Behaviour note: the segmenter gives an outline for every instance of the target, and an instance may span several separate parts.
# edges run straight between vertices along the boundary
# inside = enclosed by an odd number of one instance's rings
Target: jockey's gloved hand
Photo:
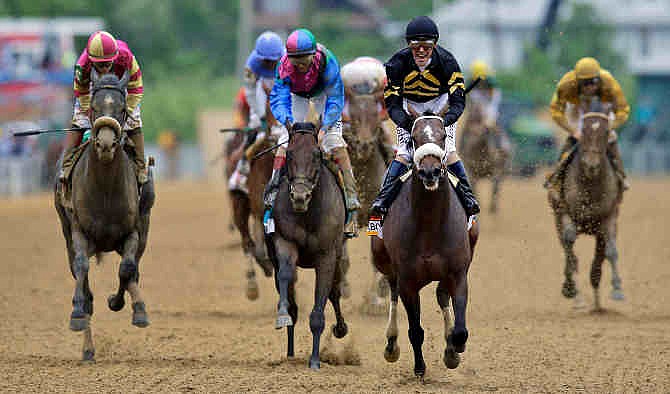
[[[261,127],[261,120],[259,116],[255,114],[251,114],[249,118],[249,120],[248,127],[252,129],[257,129]]]

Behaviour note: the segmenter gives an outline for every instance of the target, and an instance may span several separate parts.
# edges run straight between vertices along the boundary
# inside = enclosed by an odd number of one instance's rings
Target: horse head
[[[409,111],[415,118],[412,128],[412,139],[415,146],[415,151],[413,159],[419,178],[423,183],[425,188],[430,191],[434,191],[438,189],[441,180],[445,174],[445,161],[447,153],[445,149],[446,139],[443,116],[446,109],[441,110],[437,115],[429,112],[424,112],[421,116],[408,105]]]
[[[101,116],[111,117],[117,120],[120,124],[124,123],[126,115],[126,89],[128,81],[128,72],[126,72],[120,80],[115,74],[111,73],[100,75],[93,69],[91,74],[91,78],[93,86],[91,93],[91,108],[92,112],[91,117],[92,123]]]
[[[296,123],[289,129],[289,140],[287,150],[287,164],[289,184],[289,192],[290,198],[294,211],[299,212],[306,212],[312,197],[313,190],[318,180],[322,157],[318,142],[318,128],[312,123]]]
[[[102,116],[96,119],[91,130],[91,140],[96,154],[99,160],[104,163],[110,163],[114,158],[118,149],[124,144],[124,136],[121,125],[115,118],[107,116]]]
[[[580,163],[587,178],[593,179],[599,176],[602,168],[603,163],[606,163],[606,153],[610,128],[610,119],[608,115],[610,111],[610,107],[602,104],[598,101],[591,104],[588,111],[582,116],[582,136],[580,140],[580,148],[581,152],[580,159]]]

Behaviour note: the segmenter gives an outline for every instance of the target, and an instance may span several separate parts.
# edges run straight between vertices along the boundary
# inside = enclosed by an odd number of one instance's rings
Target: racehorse
[[[482,104],[470,101],[467,108],[460,145],[464,164],[470,176],[473,191],[479,180],[487,177],[491,179],[492,187],[491,203],[489,209],[491,213],[497,212],[500,187],[506,171],[510,165],[511,149],[509,142],[499,127],[493,128],[487,127],[484,122],[484,109]]]
[[[276,287],[280,295],[276,325],[277,330],[287,326],[288,346],[287,357],[294,357],[294,329],[298,311],[295,296],[296,267],[313,268],[316,273],[316,285],[314,303],[309,319],[310,327],[313,337],[313,346],[309,364],[312,369],[320,369],[319,347],[321,335],[325,326],[324,309],[328,298],[333,306],[337,322],[332,328],[335,337],[342,338],[347,334],[348,329],[340,310],[341,284],[344,274],[342,264],[345,216],[344,198],[336,177],[326,165],[318,142],[317,129],[313,123],[295,123],[289,130],[286,167],[288,178],[282,179],[274,208],[274,220],[275,232],[266,238],[267,246],[274,264]]]
[[[565,169],[560,192],[549,190],[549,201],[554,213],[559,238],[566,255],[565,278],[561,294],[568,298],[576,298],[578,291],[572,276],[577,270],[577,258],[572,248],[579,234],[593,235],[596,239],[595,255],[591,265],[590,279],[594,292],[594,310],[601,310],[599,287],[602,271],[602,263],[605,258],[610,261],[612,272],[612,287],[611,298],[615,300],[623,300],[624,296],[621,286],[621,279],[618,272],[618,253],[616,245],[617,221],[623,191],[616,174],[607,156],[607,148],[610,129],[609,124],[609,107],[594,101],[582,117],[582,136],[571,154],[573,156]]]
[[[374,265],[387,277],[391,292],[388,324],[386,330],[387,344],[383,355],[388,362],[395,362],[399,357],[397,317],[397,303],[400,296],[407,312],[409,324],[408,335],[414,351],[414,374],[422,379],[426,369],[422,353],[424,332],[420,324],[420,289],[434,281],[439,282],[436,293],[438,304],[442,310],[445,328],[446,347],[443,360],[448,368],[456,368],[460,361],[459,353],[464,352],[468,335],[465,318],[468,290],[467,275],[478,236],[478,226],[476,222],[468,232],[465,212],[452,185],[458,179],[446,171],[445,132],[442,116],[425,113],[414,121],[412,132],[412,139],[416,149],[413,168],[406,179],[396,200],[386,217],[382,227],[383,239],[372,236],[371,245]],[[449,309],[449,298],[452,298],[455,321],[453,326]]]
[[[130,293],[132,301],[132,324],[138,327],[145,327],[149,325],[145,304],[138,285],[140,260],[145,250],[149,228],[150,211],[155,199],[152,171],[149,171],[149,181],[139,190],[133,161],[128,154],[134,154],[132,147],[125,147],[127,140],[121,127],[126,106],[125,95],[128,78],[127,74],[119,80],[116,75],[108,74],[99,77],[94,70],[92,76],[93,87],[91,104],[93,124],[90,140],[81,147],[82,152],[72,172],[71,191],[72,208],[66,208],[62,200],[61,183],[56,181],[55,206],[60,219],[67,248],[71,273],[76,281],[70,324],[71,331],[84,331],[83,360],[92,361],[95,353],[90,324],[90,319],[93,313],[93,296],[88,281],[89,257],[96,255],[99,261],[103,252],[117,251],[122,257],[119,269],[120,284],[117,293],[108,297],[108,307],[114,311],[120,311],[125,305],[124,294],[126,290]]]
[[[264,207],[263,198],[263,192],[272,173],[273,161],[273,155],[265,154],[250,162],[250,170],[247,181],[248,195],[238,190],[229,192],[233,211],[234,223],[242,238],[242,246],[249,265],[246,272],[247,282],[246,297],[251,300],[257,299],[259,294],[254,266],[255,262],[260,265],[267,277],[272,275],[272,264],[266,252],[264,241],[263,224],[262,225]],[[260,150],[267,148],[273,143],[268,137],[256,147]],[[252,226],[253,236],[250,231],[249,222],[250,216],[253,220]]]
[[[367,214],[372,203],[375,198],[385,172],[387,151],[385,152],[383,141],[383,131],[376,97],[371,94],[350,94],[348,104],[350,121],[345,123],[343,130],[343,136],[348,146],[348,150],[351,162],[359,189],[359,196],[361,207],[358,211],[358,223],[367,223]],[[383,276],[373,268],[375,281],[366,297],[371,307],[370,311],[375,312],[375,308],[382,308],[389,287]],[[345,259],[349,258],[345,248]]]

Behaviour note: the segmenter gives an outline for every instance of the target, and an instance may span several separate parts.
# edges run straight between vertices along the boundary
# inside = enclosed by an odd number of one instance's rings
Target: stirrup
[[[347,211],[347,218],[345,223],[344,230],[345,238],[349,239],[358,237],[358,233],[359,229],[357,222],[357,218],[356,211]]]

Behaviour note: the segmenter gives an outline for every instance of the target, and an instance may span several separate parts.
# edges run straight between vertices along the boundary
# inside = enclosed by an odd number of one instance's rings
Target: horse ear
[[[438,111],[437,116],[439,116],[441,118],[445,117],[444,116],[447,112],[449,108],[449,104],[448,102],[444,104],[444,105],[440,111]]]
[[[126,88],[129,81],[129,75],[128,70],[126,70],[121,78],[119,82],[122,88],[124,89]]]
[[[96,67],[91,67],[91,82],[92,82],[94,86],[99,78],[99,75],[95,68]]]
[[[421,117],[420,116],[417,111],[413,108],[411,104],[407,103],[407,109],[411,116],[412,116],[415,118]]]

